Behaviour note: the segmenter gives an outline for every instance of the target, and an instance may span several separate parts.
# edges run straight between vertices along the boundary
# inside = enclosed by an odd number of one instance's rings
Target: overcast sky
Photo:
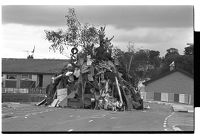
[[[160,51],[162,57],[165,54],[167,49],[173,47],[178,49],[180,54],[183,54],[184,49],[187,45],[185,44],[193,42],[193,6],[35,6],[37,5],[31,6],[2,6],[2,15],[3,37],[3,47],[2,57],[11,58],[23,58],[27,57],[26,50],[32,51],[34,44],[36,48],[34,56],[36,58],[67,58],[64,56],[49,50],[50,43],[45,38],[44,30],[55,30],[65,27],[65,16],[68,8],[75,8],[78,17],[81,23],[89,23],[98,26],[106,25],[106,33],[108,37],[115,36],[112,42],[115,46],[125,50],[129,41],[135,42],[135,49],[143,48],[144,49],[151,49]]]

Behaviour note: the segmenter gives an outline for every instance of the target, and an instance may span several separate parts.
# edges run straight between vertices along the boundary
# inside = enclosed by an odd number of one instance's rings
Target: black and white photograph
[[[2,74],[1,72],[2,116],[2,133],[73,133],[135,133],[133,132],[144,133],[152,132],[161,133],[194,133],[195,127],[194,92],[194,5],[1,5],[2,11],[2,35],[1,56]]]

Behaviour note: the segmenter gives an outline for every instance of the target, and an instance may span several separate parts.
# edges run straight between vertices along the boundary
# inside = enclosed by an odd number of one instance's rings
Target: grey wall
[[[48,83],[49,85],[51,81],[51,79],[53,75],[43,75],[43,87],[47,87]]]

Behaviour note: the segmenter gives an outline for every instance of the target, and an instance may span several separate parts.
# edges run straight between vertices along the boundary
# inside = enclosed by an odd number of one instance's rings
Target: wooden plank
[[[50,107],[56,107],[59,100],[58,99],[53,99],[55,100],[51,103],[52,104],[48,106]]]
[[[57,89],[57,98],[60,102],[61,101],[67,96],[67,90],[68,92],[67,88],[63,88],[61,89]]]
[[[119,89],[119,85],[117,77],[115,77],[115,80],[118,92],[120,99],[121,104],[123,104],[123,103],[120,87]]]

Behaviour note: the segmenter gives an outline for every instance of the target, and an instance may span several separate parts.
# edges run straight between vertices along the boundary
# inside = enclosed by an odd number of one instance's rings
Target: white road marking
[[[112,117],[109,119],[116,119],[116,117]]]
[[[18,118],[18,116],[15,116],[10,118],[14,119],[12,118]]]
[[[93,122],[93,120],[89,120],[89,122]]]
[[[91,116],[93,117],[89,117],[92,118],[103,118],[100,116]]]
[[[164,131],[169,131],[166,129],[164,129]]]
[[[172,126],[173,130],[178,131],[182,131],[180,128],[176,127],[176,125]]]
[[[73,130],[73,129],[69,129],[68,132],[74,131]]]
[[[92,117],[90,116],[83,117],[77,116],[81,118],[78,118],[67,120],[60,122],[55,122],[55,125],[59,125],[64,124],[70,122],[78,121],[82,120],[89,119]],[[104,114],[102,114],[102,116],[107,116]]]
[[[104,115],[94,115],[89,118],[102,118],[106,116],[107,115],[102,114]]]
[[[166,129],[167,125],[167,121],[169,117],[170,117],[175,113],[173,112],[165,118],[163,125],[164,128]],[[165,130],[165,131],[166,131],[166,130]]]
[[[30,115],[30,114],[26,114],[25,117],[31,116]]]

